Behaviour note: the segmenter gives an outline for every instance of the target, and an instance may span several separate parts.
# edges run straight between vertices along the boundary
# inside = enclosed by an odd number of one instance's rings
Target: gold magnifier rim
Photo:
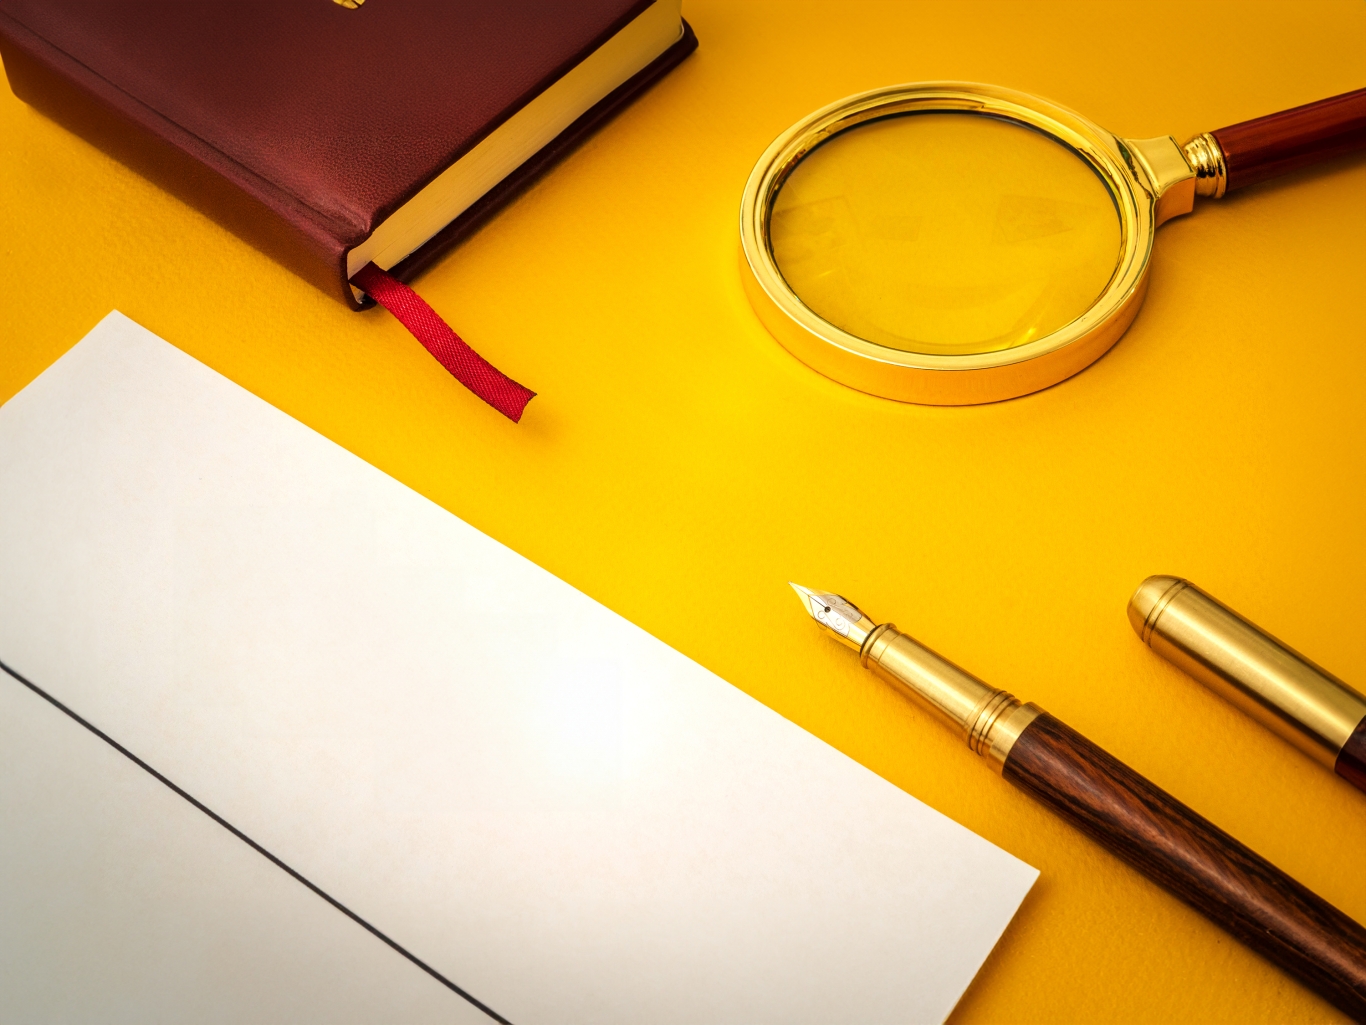
[[[1075,112],[1032,95],[995,86],[962,82],[925,82],[886,87],[846,97],[811,114],[780,135],[762,155],[748,179],[741,204],[741,266],[749,299],[766,327],[793,355],[827,377],[873,395],[923,404],[958,405],[997,401],[1038,391],[1075,374],[1103,355],[1128,328],[1143,298],[1157,220],[1154,193],[1133,169],[1133,156],[1122,140]],[[791,170],[814,148],[839,133],[878,117],[931,112],[973,113],[1012,121],[1047,134],[1087,161],[1110,190],[1120,220],[1121,239],[1117,265],[1106,287],[1086,311],[1061,328],[1018,347],[974,354],[917,353],[881,345],[845,331],[809,309],[784,280],[771,250],[769,224],[775,198]]]

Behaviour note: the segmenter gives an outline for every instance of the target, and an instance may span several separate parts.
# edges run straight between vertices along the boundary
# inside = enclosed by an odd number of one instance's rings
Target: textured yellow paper
[[[847,131],[820,145],[797,165],[779,191],[773,208],[770,233],[775,260],[789,285],[810,309],[851,334],[903,351],[943,354],[982,353],[1019,346],[1058,329],[1085,312],[1105,288],[1117,264],[1121,238],[1119,218],[1105,184],[1082,158],[1040,132],[992,117],[945,113],[884,118]]]
[[[871,398],[822,378],[785,353],[751,312],[737,272],[739,195],[755,160],[781,131],[819,107],[854,92],[917,79],[981,80],[1046,96],[1129,138],[1192,134],[1366,85],[1366,5],[1353,0],[1294,3],[822,3],[684,0],[700,51],[418,283],[423,295],[498,367],[541,392],[517,427],[471,398],[384,312],[354,314],[0,90],[0,248],[6,299],[0,318],[0,395],[9,397],[116,308],[572,583],[896,783],[1042,870],[1042,877],[954,1017],[960,1023],[1341,1021],[1332,1009],[999,779],[953,735],[891,693],[803,617],[786,581],[841,590],[982,676],[1046,707],[1352,915],[1366,922],[1366,798],[1155,657],[1134,636],[1123,611],[1132,589],[1152,572],[1185,574],[1342,678],[1366,688],[1366,470],[1366,162],[1350,159],[1229,197],[1160,228],[1147,301],[1131,331],[1099,363],[1047,392],[991,406],[938,410]]]

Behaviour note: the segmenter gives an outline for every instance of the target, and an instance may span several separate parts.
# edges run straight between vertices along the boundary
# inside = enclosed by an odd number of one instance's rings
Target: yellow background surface
[[[1366,311],[1366,162],[1348,159],[1203,206],[1161,229],[1146,308],[1116,349],[1080,376],[1033,397],[977,408],[931,409],[865,397],[814,374],[776,345],[748,307],[737,272],[737,204],[749,168],[776,134],[813,109],[853,91],[904,81],[957,77],[1043,94],[1128,137],[1190,134],[1366,85],[1366,4],[1349,0],[1292,3],[882,4],[686,0],[701,50],[417,284],[425,297],[495,364],[541,393],[517,427],[467,395],[385,312],[352,313],[0,90],[0,234],[5,300],[0,317],[0,400],[19,390],[115,308],[603,602],[924,801],[1041,869],[1041,879],[958,1009],[954,1022],[1327,1021],[1336,1012],[1004,783],[953,734],[885,688],[806,621],[785,582],[838,590],[989,680],[1040,703],[1361,921],[1366,921],[1366,799],[1157,658],[1129,630],[1127,596],[1150,573],[1184,574],[1358,687],[1366,686]]]

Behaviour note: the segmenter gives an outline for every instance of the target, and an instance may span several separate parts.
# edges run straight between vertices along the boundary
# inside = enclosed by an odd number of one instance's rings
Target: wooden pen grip
[[[1362,791],[1366,793],[1366,718],[1362,719],[1340,751],[1335,764],[1336,773]]]
[[[1211,133],[1224,153],[1228,191],[1249,186],[1301,167],[1366,147],[1366,88],[1215,130]]]
[[[1035,718],[1014,743],[1003,768],[1005,777],[1061,814],[1075,826],[1270,961],[1291,974],[1358,1021],[1366,1021],[1366,930],[1264,859],[1047,713]]]

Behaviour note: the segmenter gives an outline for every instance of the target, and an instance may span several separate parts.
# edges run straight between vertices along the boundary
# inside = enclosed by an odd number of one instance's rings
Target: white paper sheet
[[[1033,883],[1035,871],[899,790],[566,584],[116,313],[0,410],[0,658],[78,711],[296,869],[512,1022],[939,1022],[952,1008]]]
[[[281,1025],[344,1025],[397,1021],[410,1025],[489,1025],[485,1014],[333,908],[112,747],[27,689],[0,678],[0,1021],[10,1025]]]

